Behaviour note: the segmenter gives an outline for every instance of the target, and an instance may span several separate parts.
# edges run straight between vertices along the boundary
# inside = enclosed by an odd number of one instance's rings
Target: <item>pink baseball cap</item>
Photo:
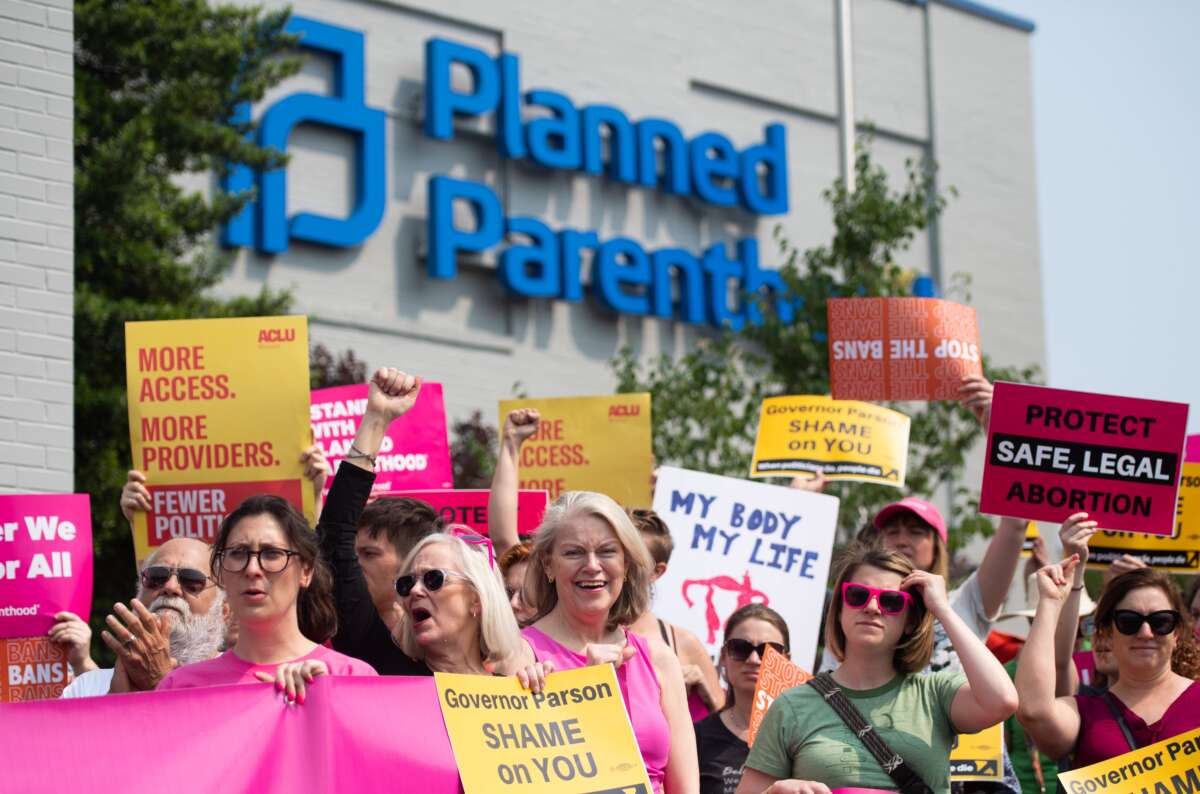
[[[931,503],[915,497],[908,497],[897,502],[892,503],[886,506],[877,513],[873,520],[874,526],[878,529],[882,529],[888,521],[900,513],[908,512],[913,514],[934,528],[944,543],[948,542],[948,535],[945,522],[939,510]]]

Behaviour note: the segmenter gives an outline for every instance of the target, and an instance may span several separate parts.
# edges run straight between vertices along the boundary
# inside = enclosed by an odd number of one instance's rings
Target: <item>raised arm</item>
[[[1018,566],[1025,535],[1026,522],[1016,519],[1005,517],[1000,519],[999,527],[990,542],[976,573],[976,577],[979,585],[982,603],[985,613],[989,619],[995,619],[1002,608]]]
[[[488,531],[497,557],[501,556],[510,548],[519,543],[517,515],[519,480],[519,455],[522,444],[536,433],[541,416],[536,409],[516,409],[509,412],[505,420],[499,454],[491,485],[488,506]]]
[[[942,576],[919,570],[908,575],[900,587],[918,589],[929,612],[941,623],[957,654],[968,681],[957,692],[951,705],[951,720],[960,732],[973,733],[1000,722],[1013,714],[1017,707],[1017,691],[999,661],[951,607]]]
[[[1078,557],[1070,556],[1060,564],[1046,566],[1038,571],[1036,579],[1039,595],[1036,613],[1028,637],[1019,657],[1015,683],[1021,700],[1016,716],[1038,749],[1053,758],[1063,758],[1075,745],[1080,729],[1080,717],[1073,697],[1055,697],[1054,635],[1079,562]]]
[[[1080,603],[1084,585],[1085,566],[1089,551],[1088,542],[1097,530],[1097,522],[1089,520],[1086,512],[1072,514],[1061,526],[1059,534],[1062,545],[1064,558],[1075,556],[1079,561],[1074,570],[1071,589],[1066,599],[1056,627],[1054,644],[1055,650],[1055,695],[1060,697],[1074,694],[1078,686],[1078,675],[1073,662],[1073,657],[1078,629]]]
[[[317,531],[322,556],[332,569],[334,581],[334,597],[338,618],[338,631],[333,640],[335,650],[361,658],[366,652],[373,631],[384,631],[355,551],[357,525],[370,495],[375,476],[371,458],[379,451],[389,423],[409,409],[416,401],[420,380],[394,369],[379,369],[371,379],[366,409],[350,453],[339,468],[320,516]]]

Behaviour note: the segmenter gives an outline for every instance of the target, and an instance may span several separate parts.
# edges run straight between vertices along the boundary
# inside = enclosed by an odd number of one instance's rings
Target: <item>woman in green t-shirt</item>
[[[841,560],[826,621],[826,644],[841,663],[832,679],[882,738],[938,794],[949,792],[948,755],[957,732],[974,733],[1002,721],[1017,709],[1017,693],[1002,666],[950,606],[943,577],[915,569],[905,556],[875,547],[853,546]],[[783,693],[769,709],[752,747],[737,794],[824,794],[840,788],[894,789],[893,780],[813,686],[800,686]],[[922,674],[933,652],[933,619],[940,621],[961,661],[962,670]]]

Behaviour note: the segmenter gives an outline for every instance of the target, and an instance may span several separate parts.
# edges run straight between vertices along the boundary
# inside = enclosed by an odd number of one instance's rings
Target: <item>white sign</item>
[[[654,509],[670,528],[675,545],[668,570],[656,584],[655,614],[694,632],[715,656],[719,650],[725,621],[734,610],[749,603],[764,603],[783,615],[791,632],[791,655],[800,665],[810,665],[815,656],[836,529],[839,500],[833,496],[662,466],[656,483]]]

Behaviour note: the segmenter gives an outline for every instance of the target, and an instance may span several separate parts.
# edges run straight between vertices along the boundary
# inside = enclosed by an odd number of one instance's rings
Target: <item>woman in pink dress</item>
[[[212,569],[219,584],[225,589],[228,603],[239,628],[236,645],[214,659],[177,668],[160,682],[158,690],[273,681],[291,702],[304,703],[307,684],[320,675],[377,675],[371,666],[322,646],[337,630],[329,570],[319,558],[316,535],[304,519],[285,499],[270,495],[256,495],[245,500],[222,522],[212,553]]]
[[[675,794],[698,794],[699,784],[696,747],[679,660],[665,645],[650,646],[644,639],[626,628],[648,609],[653,563],[646,547],[626,513],[609,497],[590,492],[567,492],[552,503],[536,535],[525,584],[526,601],[537,610],[533,624],[522,632],[540,662],[550,661],[560,670],[613,662],[625,703],[654,791]]]

